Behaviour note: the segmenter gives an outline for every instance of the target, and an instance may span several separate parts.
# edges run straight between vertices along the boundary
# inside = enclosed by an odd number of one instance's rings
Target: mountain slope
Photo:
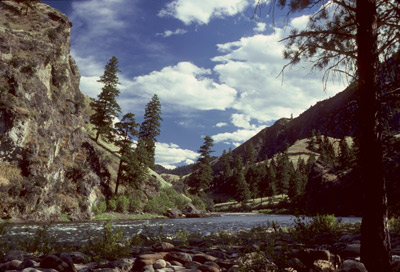
[[[88,116],[84,111],[84,98],[79,89],[80,74],[78,68],[70,54],[70,21],[64,14],[44,4],[34,4],[33,8],[26,11],[25,5],[11,1],[0,1],[0,8],[0,170],[0,196],[2,200],[0,204],[0,216],[5,217],[21,216],[25,219],[37,219],[46,220],[57,219],[63,213],[73,219],[90,218],[92,204],[105,193],[105,184],[109,176],[108,170],[104,168],[100,154],[93,146],[87,132]]]

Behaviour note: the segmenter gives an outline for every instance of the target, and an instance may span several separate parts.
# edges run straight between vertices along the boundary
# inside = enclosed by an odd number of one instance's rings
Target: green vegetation
[[[189,203],[188,199],[182,195],[177,193],[174,188],[169,188],[165,187],[160,190],[160,195],[157,197],[149,197],[148,201],[144,207],[144,212],[148,212],[160,214],[164,214],[168,209],[172,208],[176,208],[181,209]]]
[[[211,149],[213,145],[213,140],[210,136],[205,136],[203,144],[198,151],[200,155],[196,163],[193,167],[193,172],[191,176],[186,181],[190,188],[190,192],[193,194],[201,194],[205,188],[208,188],[211,184],[213,178],[212,173],[212,169],[210,164],[211,162],[211,153],[215,151]]]
[[[147,105],[145,109],[144,120],[140,126],[138,143],[137,148],[138,157],[141,163],[153,169],[155,168],[154,160],[155,152],[155,144],[157,141],[156,137],[160,135],[160,128],[162,119],[161,116],[161,104],[157,95],[155,94]]]
[[[95,126],[96,134],[95,141],[97,142],[100,135],[102,135],[108,140],[112,140],[113,136],[112,134],[113,128],[113,119],[118,117],[118,113],[122,111],[116,100],[116,98],[120,93],[118,89],[117,90],[117,85],[120,84],[117,74],[120,70],[118,68],[118,60],[114,55],[109,61],[105,67],[104,73],[98,81],[104,84],[101,92],[95,101],[91,103],[91,106],[94,110],[94,114],[90,118],[90,122]]]

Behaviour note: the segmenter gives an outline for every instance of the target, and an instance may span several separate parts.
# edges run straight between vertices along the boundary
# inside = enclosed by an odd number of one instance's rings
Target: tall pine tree
[[[160,134],[162,117],[161,119],[161,104],[159,99],[157,95],[155,94],[147,105],[145,109],[144,120],[140,126],[139,137],[137,148],[138,155],[142,163],[150,168],[154,168],[155,158],[155,144],[157,141],[157,136],[161,135]]]
[[[125,183],[125,184],[129,183],[130,174],[128,170],[129,169],[128,164],[132,163],[131,158],[132,158],[130,153],[133,153],[132,141],[134,136],[135,138],[138,134],[137,129],[138,125],[134,118],[134,114],[130,113],[126,113],[123,117],[120,122],[115,124],[114,132],[116,137],[114,143],[119,149],[120,160],[117,177],[115,190],[115,194],[117,194],[121,181]]]
[[[200,155],[196,163],[193,167],[193,172],[188,180],[188,184],[191,188],[191,192],[196,194],[200,194],[204,189],[208,188],[212,181],[213,177],[213,172],[211,166],[211,153],[215,151],[212,150],[213,144],[213,140],[210,136],[205,136],[203,144],[198,151]]]
[[[104,85],[101,92],[95,101],[91,103],[94,113],[90,118],[90,122],[95,126],[96,134],[95,141],[97,142],[100,135],[104,135],[105,139],[109,141],[113,139],[113,120],[118,117],[118,113],[120,113],[121,109],[116,100],[120,92],[117,87],[120,83],[117,75],[120,71],[118,67],[118,60],[114,55],[106,65],[104,73],[98,81]]]

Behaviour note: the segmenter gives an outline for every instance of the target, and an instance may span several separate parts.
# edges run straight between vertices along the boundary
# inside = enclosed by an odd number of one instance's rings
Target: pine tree
[[[400,24],[400,2],[388,0],[344,0],[332,1],[310,0],[281,0],[272,2],[289,8],[290,12],[296,12],[311,8],[319,7],[318,11],[312,15],[306,28],[301,31],[293,30],[287,38],[286,48],[284,55],[290,62],[288,66],[299,62],[304,59],[310,60],[313,64],[314,69],[325,69],[325,81],[329,78],[329,73],[336,73],[344,67],[346,73],[357,81],[359,129],[359,161],[361,178],[365,185],[364,189],[366,200],[361,227],[361,261],[365,264],[368,271],[391,271],[391,256],[390,241],[387,222],[387,201],[385,180],[383,164],[382,137],[382,129],[380,117],[381,89],[379,85],[379,61],[386,59],[399,49],[400,35],[397,35]]]
[[[118,68],[118,60],[114,55],[106,65],[104,73],[98,81],[104,84],[101,92],[98,96],[96,100],[90,104],[94,111],[94,114],[90,118],[90,122],[95,126],[96,134],[95,141],[97,142],[100,135],[104,135],[106,140],[110,141],[113,137],[113,120],[118,117],[118,115],[121,111],[120,107],[116,100],[120,93],[116,86],[120,84],[118,78],[117,73],[121,71]]]
[[[352,167],[354,162],[354,157],[352,153],[352,150],[347,141],[345,137],[339,141],[339,150],[338,163],[340,168],[343,169],[348,169]]]
[[[134,118],[134,114],[130,113],[126,113],[123,117],[120,122],[115,124],[114,132],[116,136],[114,143],[119,149],[120,160],[117,177],[115,191],[117,195],[119,186],[121,181],[125,181],[125,183],[129,183],[127,179],[129,178],[129,171],[127,171],[127,164],[132,163],[131,158],[131,154],[128,153],[133,153],[132,147],[132,143],[133,137],[139,136],[136,129],[138,126]]]
[[[140,159],[143,164],[151,168],[154,168],[155,158],[155,144],[157,141],[157,136],[161,135],[160,134],[162,117],[161,119],[161,104],[157,95],[155,94],[150,101],[146,106],[145,110],[144,119],[140,127],[139,133],[138,148],[138,152],[140,155]]]
[[[244,203],[250,198],[250,193],[247,182],[246,183],[244,172],[244,168],[241,156],[239,155],[235,157],[235,165],[232,178],[234,182],[236,189],[234,196],[235,200],[239,202]]]
[[[206,188],[208,188],[212,181],[213,177],[213,172],[211,166],[211,153],[214,152],[211,148],[213,147],[213,140],[210,136],[205,136],[203,144],[198,151],[200,155],[196,163],[193,167],[193,172],[188,181],[188,184],[191,188],[191,192],[195,194],[199,194]]]
[[[314,151],[315,149],[315,145],[316,141],[315,136],[316,138],[315,133],[315,129],[312,129],[311,134],[308,140],[308,148],[310,151]]]

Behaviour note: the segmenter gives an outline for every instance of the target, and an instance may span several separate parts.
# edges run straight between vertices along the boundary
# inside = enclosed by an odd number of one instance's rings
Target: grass
[[[110,221],[123,220],[139,220],[158,219],[162,219],[167,217],[156,214],[145,213],[143,214],[130,214],[112,213],[109,212],[94,216],[94,220],[101,221],[105,221],[112,220]]]

